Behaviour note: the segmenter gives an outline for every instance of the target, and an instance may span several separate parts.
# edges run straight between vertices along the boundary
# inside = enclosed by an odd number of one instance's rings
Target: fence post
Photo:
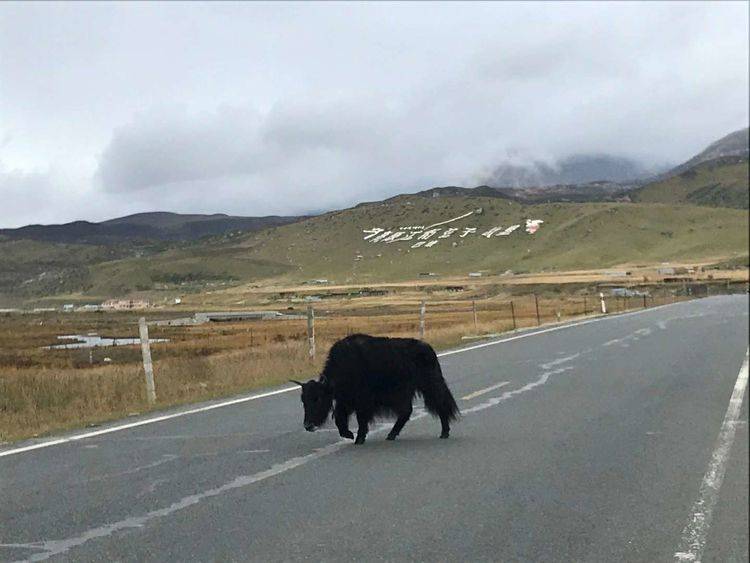
[[[314,319],[315,319],[313,306],[308,304],[307,315],[307,327],[309,350],[309,355],[310,359],[314,360],[315,356],[315,340]]]
[[[588,315],[587,314],[587,296],[585,295],[583,296],[584,306],[584,316]]]
[[[516,316],[515,313],[514,305],[513,301],[510,301],[511,312],[513,325],[513,331],[517,330]]]
[[[472,299],[472,310],[473,316],[474,330],[476,334],[478,332],[477,323],[477,318],[476,301]]]
[[[600,300],[601,310],[602,314],[606,314],[607,310],[603,292],[600,292],[599,297],[600,295]]]
[[[647,297],[645,293],[643,296],[643,308],[647,308]]]
[[[149,404],[154,404],[156,400],[155,385],[154,383],[153,368],[150,349],[150,343],[147,324],[144,317],[139,318],[139,331],[145,376],[147,399]]]
[[[420,339],[423,339],[425,334],[425,322],[426,302],[423,300],[420,305],[419,333]]]
[[[535,293],[534,295],[536,312],[537,322],[538,327],[541,324],[540,319],[539,305],[538,301],[538,297]]]

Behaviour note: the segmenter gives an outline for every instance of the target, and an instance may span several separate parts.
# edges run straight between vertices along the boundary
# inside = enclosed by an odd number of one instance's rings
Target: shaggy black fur
[[[348,427],[349,416],[355,412],[358,423],[357,444],[364,443],[370,423],[375,416],[396,416],[397,421],[386,439],[394,440],[411,416],[413,399],[418,394],[424,398],[426,408],[432,415],[440,418],[442,427],[441,438],[448,438],[450,430],[450,421],[456,420],[460,413],[457,405],[443,377],[436,354],[429,344],[415,339],[374,337],[362,334],[355,334],[338,341],[331,348],[324,368],[318,380],[311,380],[305,383],[293,381],[302,387],[302,400],[304,407],[304,428],[310,432],[324,424],[331,410],[340,435],[351,440],[354,436]]]

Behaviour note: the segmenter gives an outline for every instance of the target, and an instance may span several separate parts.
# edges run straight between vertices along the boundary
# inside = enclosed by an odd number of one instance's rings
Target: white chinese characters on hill
[[[481,232],[479,228],[470,226],[461,227],[445,226],[456,221],[466,218],[476,212],[471,212],[455,218],[428,226],[419,225],[405,226],[390,229],[379,227],[363,229],[363,239],[371,243],[381,243],[390,244],[400,242],[410,242],[410,248],[431,248],[443,240],[455,237],[462,239],[471,236],[481,236],[489,239],[508,236],[520,229],[521,224],[515,224],[507,226],[495,226]],[[539,219],[525,219],[525,232],[532,236],[537,232],[544,221]]]

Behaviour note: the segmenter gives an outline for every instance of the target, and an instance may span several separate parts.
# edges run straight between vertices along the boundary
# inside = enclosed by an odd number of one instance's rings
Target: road
[[[438,440],[439,422],[425,416],[409,422],[396,442],[385,442],[384,424],[360,447],[340,440],[334,430],[304,433],[298,391],[286,392],[142,425],[26,451],[0,450],[0,560],[140,561],[425,560],[452,561],[748,561],[748,409],[741,368],[748,349],[748,296],[715,297],[517,335],[498,343],[440,355],[444,373],[464,413],[448,440]]]

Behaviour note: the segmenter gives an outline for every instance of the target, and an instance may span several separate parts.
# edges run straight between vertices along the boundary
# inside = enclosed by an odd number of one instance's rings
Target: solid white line
[[[5,451],[0,451],[0,457],[7,456],[38,449],[71,442],[150,424],[188,415],[211,410],[292,391],[299,388],[296,386],[235,399],[178,412],[111,427],[35,444]]]
[[[681,541],[678,549],[674,555],[674,560],[680,562],[690,561],[695,562],[701,561],[713,515],[725,474],[727,464],[735,436],[735,430],[748,382],[748,362],[750,354],[749,348],[739,372],[719,434],[706,472],[701,483],[698,496],[692,507],[690,518],[682,533]]]
[[[296,390],[299,387],[295,386],[225,401],[165,415],[150,418],[93,431],[37,443],[13,449],[0,451],[0,458],[39,449],[68,443],[111,433],[156,423],[184,416],[195,414],[280,394]],[[676,304],[666,304],[660,306],[631,312],[593,318],[524,333],[501,339],[436,354],[439,358],[526,338],[609,319],[614,319],[643,313],[671,306]]]
[[[505,381],[495,385],[482,389],[461,397],[461,400],[469,400],[477,397],[494,390],[504,386],[510,382]]]

